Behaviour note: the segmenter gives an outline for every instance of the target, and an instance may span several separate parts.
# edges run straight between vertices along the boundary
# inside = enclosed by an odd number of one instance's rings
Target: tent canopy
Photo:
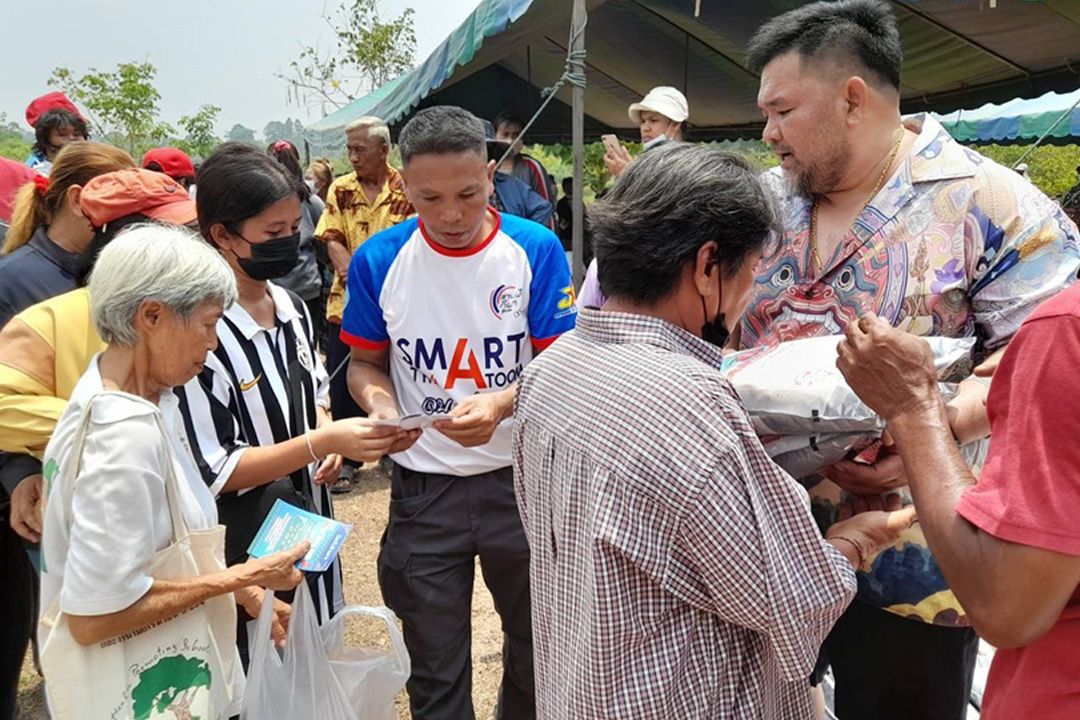
[[[957,110],[937,117],[954,138],[965,143],[993,143],[1006,144],[1036,141],[1046,135],[1045,143],[1075,143],[1080,141],[1080,89],[1071,93],[1063,94],[1050,92],[1033,99],[1014,99],[1002,104],[986,104],[974,110]]]
[[[805,0],[700,0],[700,17],[694,17],[695,0],[585,0],[588,9],[585,123],[586,138],[613,131],[630,138],[637,134],[627,115],[627,107],[655,85],[673,85],[686,92],[691,110],[691,138],[749,137],[759,132],[761,116],[755,105],[759,78],[746,68],[745,48],[753,32],[767,19],[802,4]],[[943,111],[1052,90],[1071,91],[1080,83],[1080,1],[1057,0],[892,0],[905,52],[902,94],[904,112]],[[541,100],[540,91],[561,77],[567,45],[572,0],[486,0],[419,66],[312,125],[313,135],[339,134],[346,123],[363,115],[377,115],[397,127],[418,108],[438,104],[458,104],[488,119],[507,109],[529,118]],[[570,131],[570,90],[563,89],[530,131],[531,142],[568,142]]]

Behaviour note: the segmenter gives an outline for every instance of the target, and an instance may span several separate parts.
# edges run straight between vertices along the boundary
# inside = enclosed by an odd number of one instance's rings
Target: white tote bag
[[[233,703],[234,673],[242,672],[235,661],[236,608],[232,594],[215,597],[168,620],[89,646],[80,645],[71,635],[66,614],[60,612],[58,598],[39,622],[45,639],[40,655],[50,710],[53,720],[144,720],[186,718],[221,720]],[[170,443],[166,441],[166,493],[173,530],[173,543],[155,554],[147,574],[157,580],[176,580],[224,570],[224,526],[190,531],[181,511],[180,494]],[[69,517],[93,403],[93,398],[85,408],[70,451],[59,471],[58,479],[66,513]],[[165,435],[164,423],[158,412],[158,426]]]

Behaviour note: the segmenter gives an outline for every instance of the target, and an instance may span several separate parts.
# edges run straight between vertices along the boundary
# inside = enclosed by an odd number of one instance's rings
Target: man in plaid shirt
[[[602,291],[607,299],[602,309],[582,309],[576,329],[564,335],[526,369],[517,400],[513,459],[518,506],[530,545],[537,717],[574,719],[810,718],[813,713],[809,680],[820,643],[855,593],[854,567],[913,522],[913,511],[865,513],[837,524],[824,540],[814,525],[805,491],[766,456],[737,397],[718,371],[727,325],[741,314],[763,246],[776,229],[776,212],[754,172],[740,159],[703,146],[674,144],[653,150],[633,163],[610,194],[590,209]]]

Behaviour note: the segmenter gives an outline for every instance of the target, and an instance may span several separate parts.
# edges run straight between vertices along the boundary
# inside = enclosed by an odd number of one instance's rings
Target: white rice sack
[[[837,346],[844,336],[824,336],[787,342],[771,347],[746,350],[726,356],[721,369],[740,397],[759,436],[778,435],[818,436],[841,433],[872,433],[881,431],[884,423],[852,391],[836,366]],[[958,380],[970,373],[974,338],[952,338],[930,337],[925,339],[930,345],[941,380]]]

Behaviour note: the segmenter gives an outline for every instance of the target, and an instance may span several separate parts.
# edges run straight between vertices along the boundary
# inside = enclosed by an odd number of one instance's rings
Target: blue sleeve
[[[351,260],[345,290],[345,309],[343,313],[340,338],[348,345],[370,350],[382,349],[388,345],[389,339],[383,312],[379,300],[388,272],[398,253],[416,229],[417,221],[413,218],[373,236],[358,247]]]
[[[551,203],[543,198],[542,196],[528,187],[525,199],[527,219],[546,226],[550,220],[553,210]]]
[[[577,308],[568,262],[557,237],[549,230],[534,223],[503,216],[503,229],[525,249],[532,274],[528,314],[529,328],[534,347],[541,350],[549,345],[562,334],[574,328]]]

